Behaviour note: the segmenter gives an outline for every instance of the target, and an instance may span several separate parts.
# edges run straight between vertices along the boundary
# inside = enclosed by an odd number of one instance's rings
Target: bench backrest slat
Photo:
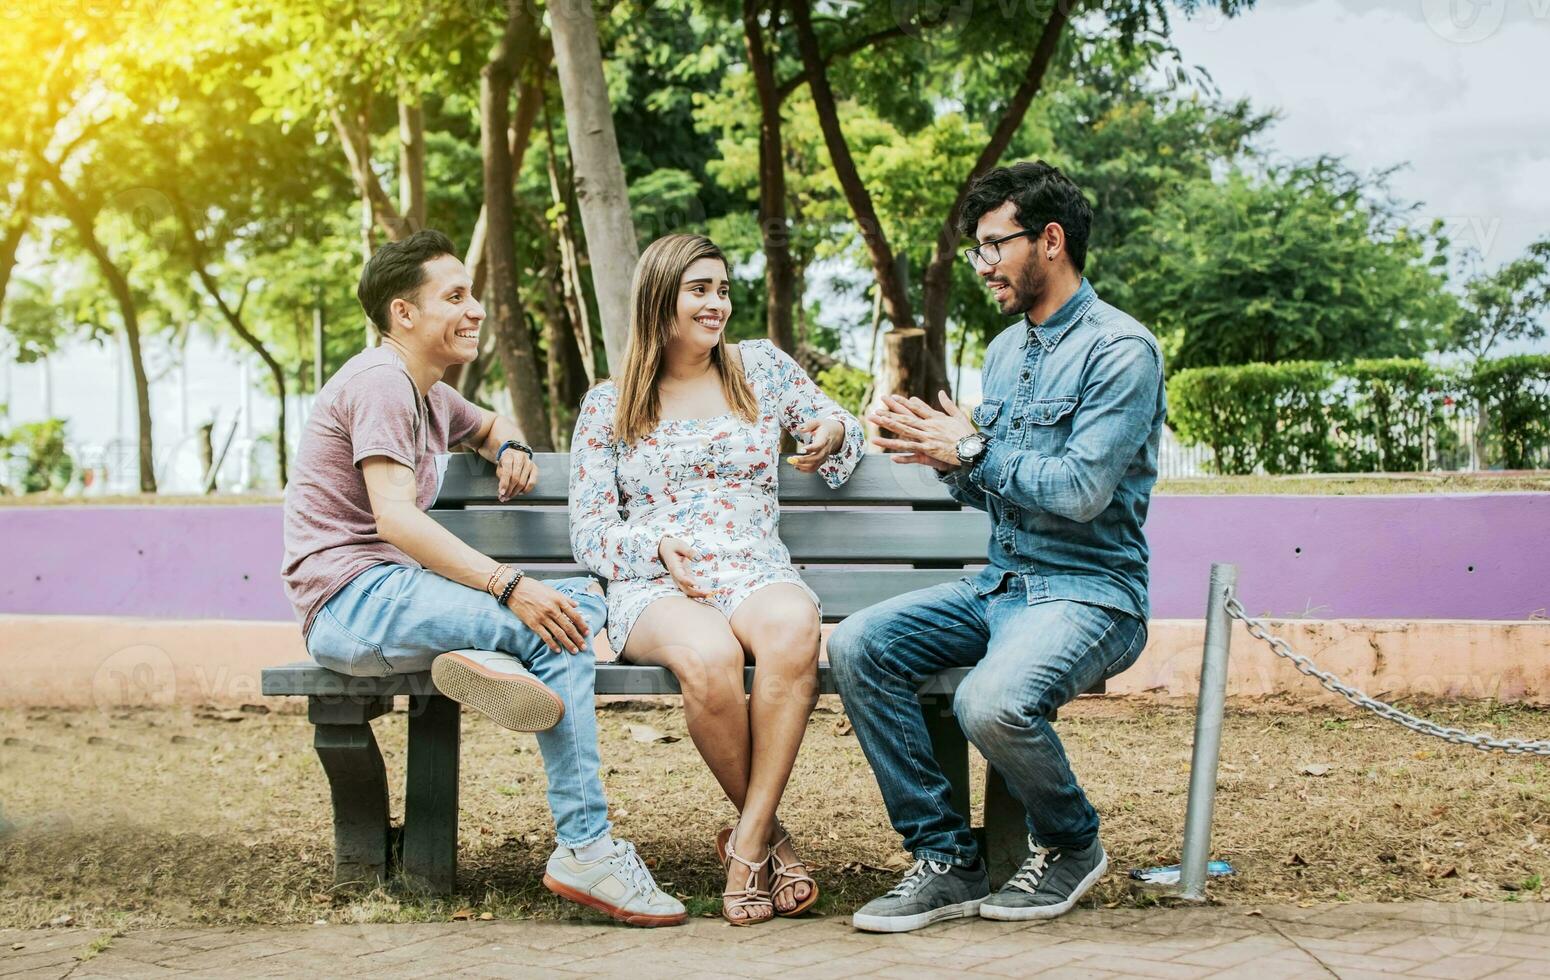
[[[779,475],[779,497],[783,504],[817,503],[846,505],[861,504],[952,504],[951,498],[930,470],[920,466],[896,464],[876,453],[863,459],[847,483],[838,490],[831,490],[818,475],[799,472],[782,460]],[[497,486],[492,465],[473,453],[456,453],[451,457],[436,507],[453,507],[471,504],[495,504]],[[541,475],[535,490],[510,504],[564,504],[568,502],[569,453],[541,453],[534,456]]]

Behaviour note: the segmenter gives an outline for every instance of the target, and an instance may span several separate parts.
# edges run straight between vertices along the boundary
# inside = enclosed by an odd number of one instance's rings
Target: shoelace
[[[619,841],[617,854],[622,860],[622,874],[627,883],[635,887],[640,894],[648,895],[656,890],[654,879],[632,843]]]
[[[1036,893],[1039,883],[1050,864],[1060,859],[1062,854],[1037,845],[1030,839],[1029,844],[1032,853],[1023,863],[1019,871],[1006,883],[1030,894]]]
[[[950,869],[949,865],[940,862],[917,859],[909,870],[897,885],[887,893],[887,897],[907,897],[923,882],[930,876],[925,872],[928,864],[931,872],[940,875],[948,873]]]

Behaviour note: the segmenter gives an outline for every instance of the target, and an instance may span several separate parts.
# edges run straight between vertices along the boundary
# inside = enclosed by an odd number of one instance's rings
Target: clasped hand
[[[894,433],[894,438],[877,437],[873,441],[875,446],[892,453],[893,462],[927,465],[939,472],[949,472],[960,467],[957,451],[957,441],[977,431],[972,421],[943,391],[938,396],[944,411],[939,411],[920,398],[887,394],[883,399],[883,407],[868,414],[868,421],[879,428]]]

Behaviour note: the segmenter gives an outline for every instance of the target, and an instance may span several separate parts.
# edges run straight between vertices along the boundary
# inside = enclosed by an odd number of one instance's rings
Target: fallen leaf
[[[1446,870],[1435,877],[1439,879],[1455,879],[1459,877],[1459,874],[1456,867],[1450,867]]]
[[[1378,860],[1387,863],[1397,863],[1397,855],[1391,853],[1385,852],[1377,855]]]
[[[315,904],[326,905],[331,905],[333,901],[333,896],[325,892],[321,892],[312,894],[312,900]]]
[[[1331,766],[1323,763],[1314,763],[1303,767],[1300,771],[1304,774],[1317,777],[1326,776],[1331,770]]]
[[[1522,890],[1519,884],[1511,882],[1500,883],[1500,888],[1505,891],[1512,892],[1518,892]]]
[[[476,914],[474,910],[470,908],[463,908],[456,911],[452,914],[451,919],[455,921],[463,921],[472,920]]]
[[[487,911],[479,914],[479,919],[482,921],[490,921],[494,919],[493,913]]]
[[[1307,862],[1299,854],[1295,853],[1283,860],[1282,865],[1290,867],[1307,867]]]
[[[74,916],[69,914],[63,914],[49,921],[48,925],[51,927],[67,927],[73,925],[75,922]]]
[[[655,743],[667,744],[681,740],[679,736],[667,734],[651,726],[642,724],[630,724],[626,726],[631,739],[635,741],[649,744]]]
[[[834,734],[838,736],[846,736],[853,734],[853,727],[850,719],[846,716],[842,716],[835,723],[833,727]]]
[[[260,704],[244,704],[240,706],[239,711],[243,713],[264,715],[270,713],[270,707]]]
[[[1257,909],[1252,909],[1244,913],[1245,916],[1263,917],[1263,910]]]
[[[25,944],[19,942],[11,944],[10,949],[14,951],[20,950],[25,948]]]

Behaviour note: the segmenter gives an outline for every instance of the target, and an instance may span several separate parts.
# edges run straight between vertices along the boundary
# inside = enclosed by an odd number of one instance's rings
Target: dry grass
[[[80,925],[114,928],[207,923],[440,920],[466,907],[506,917],[588,916],[548,896],[538,883],[551,835],[535,742],[469,716],[465,721],[459,896],[429,901],[393,889],[330,889],[330,809],[326,785],[310,746],[310,726],[300,714],[151,711],[112,714],[32,710],[0,712],[2,816],[16,826],[0,843],[0,927],[35,926],[68,914]],[[1487,755],[1407,734],[1395,727],[1317,703],[1236,703],[1226,723],[1214,850],[1237,865],[1238,876],[1212,884],[1215,899],[1232,904],[1421,898],[1550,902],[1550,759]],[[1189,707],[1100,697],[1066,708],[1057,727],[1103,819],[1113,869],[1089,902],[1146,905],[1152,898],[1128,886],[1123,870],[1175,862],[1182,825],[1193,722]],[[701,914],[714,911],[720,884],[710,841],[730,814],[689,741],[648,744],[632,740],[626,726],[643,723],[682,737],[682,715],[675,707],[634,702],[601,712],[602,750],[618,831],[656,862],[657,876]],[[828,697],[813,720],[783,814],[826,892],[821,911],[845,914],[889,884],[904,861],[855,738],[837,734],[838,705]],[[1464,727],[1539,739],[1550,737],[1550,711],[1486,704],[1424,706],[1428,713]],[[400,712],[375,723],[392,775],[403,772],[405,718]],[[1331,766],[1323,777],[1302,773],[1311,763]]]

